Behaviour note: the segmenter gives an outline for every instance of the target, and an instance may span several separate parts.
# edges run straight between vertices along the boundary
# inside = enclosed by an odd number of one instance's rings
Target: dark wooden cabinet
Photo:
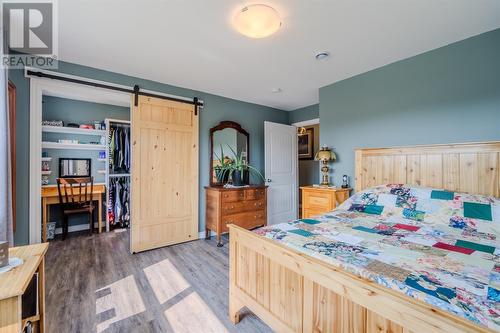
[[[221,239],[221,234],[228,231],[227,224],[234,224],[247,229],[252,229],[267,224],[267,186],[252,186],[241,188],[233,188],[215,187],[205,186],[206,196],[206,237],[209,239],[211,231],[215,231],[218,243],[218,246],[222,246]]]

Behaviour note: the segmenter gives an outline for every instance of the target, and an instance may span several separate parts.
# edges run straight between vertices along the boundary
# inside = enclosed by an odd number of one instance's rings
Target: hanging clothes
[[[109,186],[108,218],[111,225],[123,227],[128,227],[130,223],[130,209],[129,211],[130,186],[129,177],[114,177],[110,179]]]
[[[124,158],[125,166],[127,170],[130,170],[130,130],[131,129],[127,128],[125,130],[125,135],[124,154]]]
[[[109,146],[110,150],[109,154],[110,162],[109,164],[111,173],[130,173],[130,130],[129,125],[116,125],[112,124],[110,129]]]
[[[130,223],[130,177],[126,176],[118,176],[121,174],[129,174],[131,165],[130,162],[130,125],[122,123],[109,123],[109,135],[108,139],[109,147],[109,174],[112,175],[109,179],[108,186],[108,193],[107,212],[110,226],[129,227]]]
[[[114,168],[114,159],[115,143],[114,145],[115,137],[114,139],[115,131],[116,129],[113,127],[111,127],[109,133],[109,139],[108,137],[109,144],[109,161],[110,169],[113,170]]]

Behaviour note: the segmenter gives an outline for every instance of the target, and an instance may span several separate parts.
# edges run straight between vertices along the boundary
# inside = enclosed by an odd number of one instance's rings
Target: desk
[[[49,219],[50,205],[59,204],[59,198],[57,186],[51,185],[42,186],[41,192],[42,204],[42,238],[43,242],[47,241],[46,237],[47,223]],[[92,201],[98,201],[98,232],[101,233],[102,229],[102,196],[105,192],[105,184],[94,184],[93,186]],[[75,194],[78,193],[78,189],[75,187]]]
[[[48,247],[48,242],[39,244],[10,248],[9,251],[9,257],[17,257],[23,260],[23,264],[14,268],[8,272],[0,274],[0,333],[21,333],[28,320],[33,323],[38,327],[38,332],[43,333],[45,328],[45,284],[44,257]],[[38,272],[38,315],[28,318],[22,319],[22,296],[25,292],[28,285],[36,272]]]

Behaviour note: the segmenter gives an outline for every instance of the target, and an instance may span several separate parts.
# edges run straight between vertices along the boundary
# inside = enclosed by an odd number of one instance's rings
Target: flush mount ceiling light
[[[282,23],[277,11],[272,7],[262,4],[253,4],[243,8],[238,12],[234,18],[233,23],[237,30],[244,35],[251,38],[262,38],[267,37],[276,32],[280,27]]]

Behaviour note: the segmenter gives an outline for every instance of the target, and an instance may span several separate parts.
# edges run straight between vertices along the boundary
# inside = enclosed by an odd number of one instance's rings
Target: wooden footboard
[[[404,333],[437,332],[443,333],[476,332],[494,332],[476,325],[468,321],[369,281],[358,277],[326,263],[288,248],[278,243],[236,226],[230,224],[230,274],[229,317],[236,324],[239,320],[239,311],[245,306],[277,332],[324,332],[345,333],[357,332],[361,333],[384,332]]]

